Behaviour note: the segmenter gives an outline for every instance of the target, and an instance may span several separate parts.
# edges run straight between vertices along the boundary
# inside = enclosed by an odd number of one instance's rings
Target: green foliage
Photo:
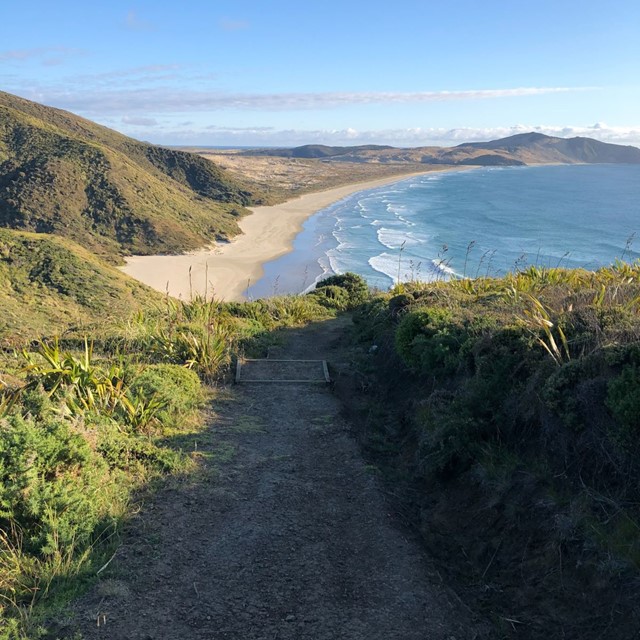
[[[148,470],[152,470],[164,473],[174,473],[185,469],[185,460],[183,454],[168,447],[159,445],[152,439],[148,437],[141,437],[135,434],[120,431],[113,422],[100,421],[96,428],[97,436],[96,450],[105,461],[110,468],[124,470],[135,475],[144,475]]]
[[[348,308],[350,304],[350,296],[348,291],[342,287],[334,285],[328,285],[317,288],[308,294],[311,297],[315,298],[320,305],[339,310],[344,310]]]
[[[401,314],[409,309],[411,305],[415,302],[415,298],[411,295],[405,293],[401,293],[393,296],[389,301],[389,310],[394,317],[397,317]]]
[[[212,381],[220,371],[230,360],[230,350],[233,343],[233,333],[224,325],[214,325],[203,329],[186,326],[181,326],[165,330],[161,329],[152,337],[151,356],[162,362],[181,364],[198,372],[205,380]]]
[[[370,300],[361,305],[354,311],[353,318],[358,337],[364,341],[377,341],[391,326],[392,315],[389,310],[387,296],[382,294],[374,297]]]
[[[599,364],[601,358],[597,355],[567,362],[549,376],[544,386],[542,396],[547,407],[557,415],[565,426],[578,433],[585,428],[584,402],[579,397],[578,390],[580,385],[602,373]]]
[[[338,287],[343,289],[347,292],[349,308],[353,308],[366,301],[370,294],[368,285],[364,279],[360,276],[350,272],[343,274],[331,276],[320,281],[316,286],[316,291],[328,287]]]
[[[40,388],[44,389],[50,398],[55,397],[63,400],[68,411],[73,415],[79,416],[91,412],[99,412],[109,416],[119,416],[121,420],[130,426],[137,428],[146,426],[163,406],[152,397],[144,399],[137,394],[134,398],[127,386],[128,368],[119,363],[112,363],[106,368],[93,362],[93,346],[85,339],[83,352],[79,357],[68,351],[61,351],[57,338],[52,345],[41,341],[37,354],[33,354],[25,350],[23,355],[27,363],[25,370],[27,374],[27,389]]]
[[[137,376],[133,379],[129,389],[132,397],[149,398],[156,398],[162,407],[154,416],[164,425],[175,425],[178,421],[187,417],[200,407],[203,400],[203,393],[199,377],[195,372],[180,366],[169,364],[155,364],[147,367]]]
[[[130,278],[74,243],[59,237],[0,229],[0,306],[3,310],[0,319],[0,342],[23,343],[36,337],[64,331],[71,326],[94,323],[99,316],[102,326],[111,319],[127,318],[133,311],[160,301],[162,296]]]
[[[453,315],[446,309],[434,307],[425,308],[406,314],[402,319],[396,331],[396,347],[399,354],[408,365],[424,374],[447,373],[452,373],[460,363],[460,349],[464,340],[464,331],[462,327],[453,321]]]
[[[106,465],[91,449],[85,439],[73,432],[69,424],[59,419],[38,420],[33,418],[26,419],[19,416],[10,416],[0,423],[0,522],[5,530],[7,526],[18,527],[23,533],[24,550],[40,555],[51,555],[67,547],[86,544],[104,514],[104,497],[100,496],[100,487],[106,475]]]
[[[617,439],[624,445],[637,447],[640,439],[640,367],[635,364],[631,364],[623,367],[620,375],[609,381],[606,403],[617,422],[619,426],[614,432]]]
[[[384,357],[366,359],[367,382],[377,373],[377,383],[372,390],[376,402],[384,398],[386,411],[379,425],[371,416],[367,423],[367,437],[378,450],[397,453],[392,463],[405,467],[412,486],[452,486],[455,491],[478,478],[499,477],[501,499],[507,507],[536,510],[531,487],[536,486],[535,501],[561,494],[580,505],[580,512],[573,515],[571,540],[563,540],[563,552],[578,560],[587,546],[612,561],[638,566],[637,523],[640,519],[637,497],[640,461],[640,264],[619,264],[597,271],[533,268],[501,278],[467,279],[428,283],[408,282],[393,295],[376,296],[353,315],[360,339],[393,346],[409,370],[403,372],[385,348]],[[498,518],[500,530],[516,526],[505,513]],[[489,500],[494,501],[495,481],[485,482]],[[426,497],[421,507],[433,506]]]

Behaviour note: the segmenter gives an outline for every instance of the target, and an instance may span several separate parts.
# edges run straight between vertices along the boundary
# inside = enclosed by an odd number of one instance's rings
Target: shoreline
[[[133,256],[125,258],[126,264],[120,268],[124,273],[160,292],[188,301],[193,294],[213,296],[220,300],[241,302],[246,300],[244,293],[264,276],[264,265],[292,251],[295,238],[301,231],[306,220],[319,211],[355,193],[393,184],[410,178],[435,172],[444,172],[460,170],[456,167],[434,169],[360,182],[302,195],[277,205],[248,208],[252,213],[238,221],[242,232],[228,242],[184,254],[175,255]]]

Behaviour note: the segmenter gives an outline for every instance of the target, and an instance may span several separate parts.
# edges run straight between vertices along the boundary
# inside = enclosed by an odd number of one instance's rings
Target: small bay
[[[354,194],[322,210],[307,220],[290,253],[265,265],[265,276],[247,291],[251,298],[274,294],[304,291],[325,275],[352,271],[364,276],[370,285],[385,290],[399,280],[447,278],[452,274],[471,276],[498,275],[530,265],[593,269],[610,264],[617,259],[632,261],[640,256],[640,201],[640,165],[563,165],[477,169],[427,174],[406,179],[390,185]]]

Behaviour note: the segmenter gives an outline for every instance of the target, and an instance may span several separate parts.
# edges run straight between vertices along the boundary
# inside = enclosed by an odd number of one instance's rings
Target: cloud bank
[[[247,94],[157,87],[142,87],[134,90],[81,89],[71,91],[52,88],[43,88],[37,91],[34,99],[62,108],[90,115],[108,115],[138,112],[146,114],[199,112],[234,109],[238,110],[279,111],[328,109],[342,107],[381,104],[401,104],[498,99],[593,90],[591,87],[526,87],[506,89],[491,89],[451,91],[399,92],[331,92]]]
[[[23,63],[31,61],[35,61],[45,66],[50,66],[60,64],[67,58],[82,54],[82,50],[63,46],[48,46],[46,47],[41,47],[0,51],[0,62],[19,63]]]
[[[565,138],[580,136],[588,137],[611,143],[640,146],[640,125],[627,127],[610,127],[602,122],[586,126],[546,125],[533,125],[519,124],[505,127],[477,128],[466,127],[450,129],[440,128],[421,128],[374,130],[361,130],[354,128],[335,130],[284,130],[267,127],[223,127],[211,125],[200,129],[155,129],[152,140],[160,144],[172,144],[236,146],[296,146],[306,144],[348,145],[369,144],[380,144],[404,147],[431,146],[453,146],[466,142],[481,142],[533,131],[547,135]],[[127,129],[126,133],[136,136],[136,129]],[[143,135],[149,136],[148,129]]]

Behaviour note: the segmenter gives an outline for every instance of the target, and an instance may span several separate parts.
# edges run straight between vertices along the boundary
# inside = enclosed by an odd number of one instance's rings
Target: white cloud
[[[243,20],[234,20],[225,18],[218,21],[218,23],[220,28],[225,31],[234,31],[245,30],[250,27],[250,22]]]
[[[88,80],[115,79],[119,80],[124,77],[128,77],[132,76],[145,78],[149,76],[155,76],[156,74],[179,70],[181,67],[177,64],[154,64],[122,69],[84,76],[80,78]]]
[[[126,29],[134,31],[146,31],[153,30],[154,26],[149,22],[145,20],[141,19],[136,11],[132,9],[128,11],[124,20],[124,25]]]
[[[257,133],[271,132],[275,130],[273,127],[258,126],[250,127],[226,127],[215,125],[210,125],[205,127],[206,131],[211,131],[217,133],[236,135],[236,134]]]
[[[53,88],[44,88],[39,91],[36,99],[55,106],[90,115],[141,112],[146,113],[178,113],[216,111],[225,109],[283,111],[297,110],[328,109],[352,105],[419,103],[497,99],[558,93],[565,93],[592,90],[588,87],[526,87],[522,88],[452,91],[398,92],[334,92],[245,94],[156,87],[141,87],[134,90],[102,89],[95,88],[86,90],[63,91]]]
[[[81,74],[65,77],[65,84],[69,89],[65,92],[68,96],[72,93],[93,92],[102,94],[110,90],[117,91],[133,91],[129,87],[137,87],[154,84],[159,82],[174,81],[178,79],[183,69],[180,64],[153,64],[90,74]],[[50,88],[40,89],[41,94],[57,94],[57,90]]]
[[[124,116],[121,121],[124,124],[138,126],[151,127],[158,126],[159,122],[154,118],[136,117]]]
[[[465,127],[452,129],[440,128],[425,128],[370,130],[358,130],[354,128],[330,130],[279,130],[268,127],[229,127],[209,126],[202,129],[156,129],[153,141],[162,144],[265,146],[295,146],[314,143],[333,145],[379,144],[404,147],[431,146],[453,146],[466,142],[481,142],[532,131],[563,138],[579,136],[591,137],[605,142],[640,146],[640,126],[620,127],[610,127],[601,123],[581,126],[546,125],[528,125],[520,124],[506,127],[478,128]],[[135,130],[128,133],[135,135]]]
[[[73,56],[83,54],[81,50],[63,46],[48,46],[46,47],[40,47],[25,49],[19,49],[0,51],[0,62],[25,62],[31,60],[35,60],[46,66],[50,66],[60,64],[67,58]]]

